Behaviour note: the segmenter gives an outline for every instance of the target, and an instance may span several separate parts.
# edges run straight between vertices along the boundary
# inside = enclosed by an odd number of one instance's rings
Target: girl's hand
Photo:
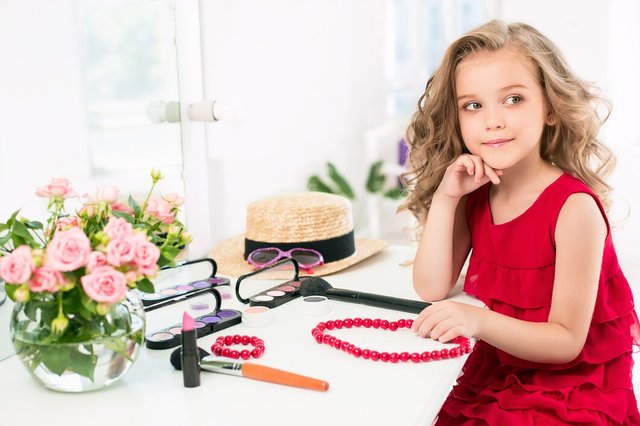
[[[436,193],[456,199],[474,191],[478,188],[490,181],[497,185],[500,183],[501,170],[494,169],[488,165],[478,156],[470,154],[463,154],[450,164],[447,168]]]
[[[441,342],[447,342],[458,336],[472,337],[476,335],[479,327],[480,317],[484,309],[467,304],[445,300],[434,303],[422,311],[414,321],[412,325],[411,330],[423,337],[430,337]]]

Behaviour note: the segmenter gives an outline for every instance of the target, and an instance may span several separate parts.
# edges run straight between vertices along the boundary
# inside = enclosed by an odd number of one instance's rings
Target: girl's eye
[[[483,106],[479,103],[474,101],[473,102],[469,102],[463,105],[462,109],[470,111],[477,110],[478,110]]]
[[[522,97],[518,95],[513,95],[508,97],[507,97],[505,101],[506,104],[517,104],[521,102],[522,102]]]

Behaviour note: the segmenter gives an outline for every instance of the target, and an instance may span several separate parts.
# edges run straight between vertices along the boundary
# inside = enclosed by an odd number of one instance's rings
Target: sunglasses
[[[294,259],[302,269],[309,271],[313,268],[321,265],[325,262],[320,252],[311,249],[301,248],[294,248],[284,251],[276,247],[258,248],[251,252],[246,260],[252,265],[258,268],[261,268],[273,265],[280,260],[285,258]]]

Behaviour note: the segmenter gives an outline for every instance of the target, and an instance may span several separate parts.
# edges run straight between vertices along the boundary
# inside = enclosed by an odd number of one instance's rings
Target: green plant
[[[310,176],[307,181],[307,186],[308,190],[343,195],[351,200],[355,199],[356,195],[351,186],[346,179],[330,161],[327,165],[328,176],[330,180],[330,184],[326,183],[320,176],[316,175]],[[403,199],[406,195],[406,191],[402,188],[398,186],[386,187],[387,177],[382,171],[384,163],[380,160],[371,164],[365,186],[366,191],[372,194],[379,194],[385,198],[396,200]]]

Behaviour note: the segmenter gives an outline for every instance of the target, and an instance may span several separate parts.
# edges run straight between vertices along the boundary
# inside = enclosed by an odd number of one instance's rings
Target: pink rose
[[[68,230],[56,232],[46,249],[45,264],[59,271],[67,272],[72,271],[86,265],[91,248],[90,242],[88,238],[80,228],[72,228]]]
[[[185,201],[184,197],[183,197],[176,193],[171,193],[164,195],[162,198],[166,201],[173,205],[178,207],[182,205]]]
[[[99,187],[97,191],[96,198],[98,202],[106,202],[108,205],[117,201],[119,197],[119,191],[116,187],[110,186]]]
[[[133,261],[136,253],[136,247],[137,243],[135,238],[132,236],[121,236],[112,240],[107,244],[106,253],[107,261],[112,265],[117,266],[121,266]]]
[[[45,265],[35,270],[29,282],[29,289],[34,292],[43,292],[41,291],[56,292],[59,288],[58,284],[63,285],[64,279],[61,273],[50,267]]]
[[[70,187],[70,183],[68,179],[62,178],[53,178],[49,184],[49,185],[43,187],[37,188],[36,195],[40,197],[49,198],[68,198],[77,196],[76,192]]]
[[[107,259],[106,254],[99,251],[94,251],[89,254],[86,267],[89,272],[90,272],[97,267],[107,265]]]
[[[158,270],[157,262],[160,256],[160,251],[157,246],[146,240],[142,240],[138,242],[134,259],[140,273],[149,276],[153,276]]]
[[[147,205],[146,212],[147,213],[155,217],[162,222],[168,224],[172,223],[175,219],[172,211],[173,207],[170,203],[166,201],[161,198],[151,198]]]
[[[77,216],[68,216],[61,218],[57,221],[56,226],[56,230],[59,231],[66,230],[73,227],[77,227],[80,225],[79,220]]]
[[[32,256],[32,252],[30,247],[25,245],[20,246],[4,257],[0,258],[0,276],[6,283],[15,284],[25,283],[30,277],[32,272],[35,268]]]
[[[93,300],[97,302],[114,303],[122,300],[127,290],[126,280],[125,275],[109,266],[101,266],[96,268],[89,274],[81,277],[81,283],[86,294]]]
[[[110,217],[108,222],[103,231],[112,239],[129,236],[133,234],[133,226],[123,218]]]
[[[134,211],[129,205],[117,201],[111,204],[111,206],[112,210],[127,213],[131,215],[133,215]]]

